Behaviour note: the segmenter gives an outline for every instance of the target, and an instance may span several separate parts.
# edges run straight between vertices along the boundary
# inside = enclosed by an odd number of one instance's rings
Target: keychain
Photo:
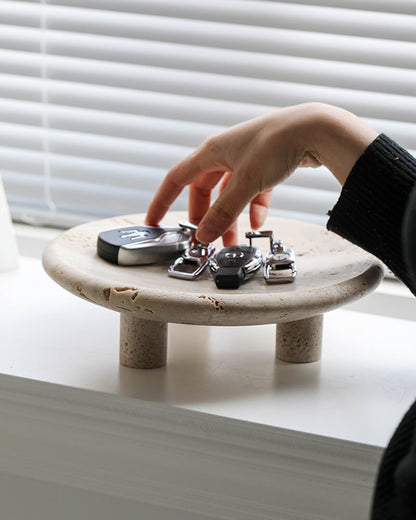
[[[164,262],[178,253],[182,253],[168,269],[168,276],[194,281],[209,265],[218,288],[237,288],[254,275],[264,262],[264,279],[269,284],[293,282],[296,276],[295,254],[292,249],[284,247],[282,241],[274,242],[273,231],[251,231],[244,234],[249,240],[249,245],[227,246],[214,256],[215,248],[197,241],[194,236],[198,226],[186,221],[179,221],[179,227],[146,226],[142,225],[117,228],[101,232],[97,241],[97,254],[103,259],[119,265],[130,266]],[[268,238],[270,242],[270,251],[264,260],[261,250],[251,244],[254,238]]]
[[[237,288],[244,282],[254,275],[257,270],[261,267],[263,260],[263,256],[260,250],[250,244],[250,246],[243,245],[235,246],[229,246],[224,248],[214,257],[210,260],[210,268],[213,275],[217,287],[221,289],[230,289]]]
[[[274,242],[273,231],[267,230],[269,231],[255,231],[247,232],[246,234],[251,246],[253,238],[269,238],[270,244],[270,251],[267,256],[264,263],[264,276],[266,283],[271,284],[294,282],[296,275],[296,268],[295,255],[293,249],[284,247],[282,241]]]
[[[139,265],[164,262],[190,247],[192,240],[192,232],[181,227],[166,227],[138,225],[118,228],[104,231],[99,234],[97,242],[97,254],[105,260],[119,265],[128,266]]]
[[[189,280],[194,280],[204,271],[208,264],[210,259],[215,252],[215,248],[209,245],[202,244],[195,239],[195,233],[197,229],[197,226],[187,221],[180,221],[179,226],[186,232],[192,232],[192,246],[183,253],[182,256],[178,257],[168,269],[168,276]]]

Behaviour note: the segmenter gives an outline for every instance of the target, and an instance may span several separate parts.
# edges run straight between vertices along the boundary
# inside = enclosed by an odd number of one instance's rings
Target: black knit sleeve
[[[416,159],[400,146],[382,133],[372,142],[357,161],[349,175],[337,203],[331,212],[327,227],[331,230],[378,257],[416,294],[416,286],[411,271],[406,263],[402,241],[406,210],[413,189],[416,185]],[[405,249],[410,246],[406,242]]]
[[[382,133],[369,146],[355,164],[347,179],[337,203],[330,214],[328,228],[378,257],[416,294],[416,159],[396,143]],[[372,505],[371,520],[416,520],[416,401],[409,410],[396,430],[383,456],[378,475]]]

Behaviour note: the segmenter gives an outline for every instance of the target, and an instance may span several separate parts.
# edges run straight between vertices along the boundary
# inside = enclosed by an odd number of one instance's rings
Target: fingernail
[[[198,226],[198,231],[197,229],[196,236],[197,240],[205,244],[211,243],[220,236],[221,232],[214,226],[210,225],[210,223],[203,223]]]

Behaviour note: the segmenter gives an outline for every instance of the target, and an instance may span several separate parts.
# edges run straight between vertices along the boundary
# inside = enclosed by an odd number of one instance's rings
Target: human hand
[[[197,239],[204,243],[210,243],[222,234],[225,246],[236,243],[236,219],[246,205],[250,203],[250,222],[253,229],[260,227],[264,222],[271,199],[271,188],[284,180],[299,166],[317,166],[325,163],[342,184],[360,154],[377,135],[371,128],[350,113],[338,108],[318,103],[308,103],[278,110],[232,127],[219,134],[208,139],[191,154],[180,162],[169,171],[150,204],[146,219],[147,225],[157,225],[186,185],[190,185],[189,198],[189,221],[198,224]],[[211,190],[222,179],[220,195],[210,208]]]

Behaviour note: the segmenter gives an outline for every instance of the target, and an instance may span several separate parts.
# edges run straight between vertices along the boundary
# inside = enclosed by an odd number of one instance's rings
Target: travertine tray
[[[138,214],[91,222],[68,230],[53,241],[46,249],[43,256],[43,265],[48,274],[60,285],[77,296],[120,313],[120,363],[126,366],[138,368],[156,368],[166,364],[167,342],[167,322],[203,325],[235,326],[277,323],[276,354],[279,359],[295,362],[307,362],[319,360],[321,353],[323,314],[361,297],[376,288],[383,276],[383,266],[377,259],[322,227],[298,221],[269,217],[262,229],[273,229],[276,237],[295,250],[297,263],[297,277],[294,283],[279,285],[266,285],[261,271],[237,290],[217,290],[208,268],[196,282],[167,277],[168,264],[131,267],[116,266],[99,258],[96,253],[97,234],[104,229],[144,223],[144,215]],[[244,232],[250,229],[248,215],[242,215],[239,220],[240,242],[246,244]],[[185,213],[171,212],[162,223],[175,226],[179,220],[188,217]],[[255,242],[266,253],[269,245],[268,240]],[[218,240],[216,244],[218,251],[223,246]]]

